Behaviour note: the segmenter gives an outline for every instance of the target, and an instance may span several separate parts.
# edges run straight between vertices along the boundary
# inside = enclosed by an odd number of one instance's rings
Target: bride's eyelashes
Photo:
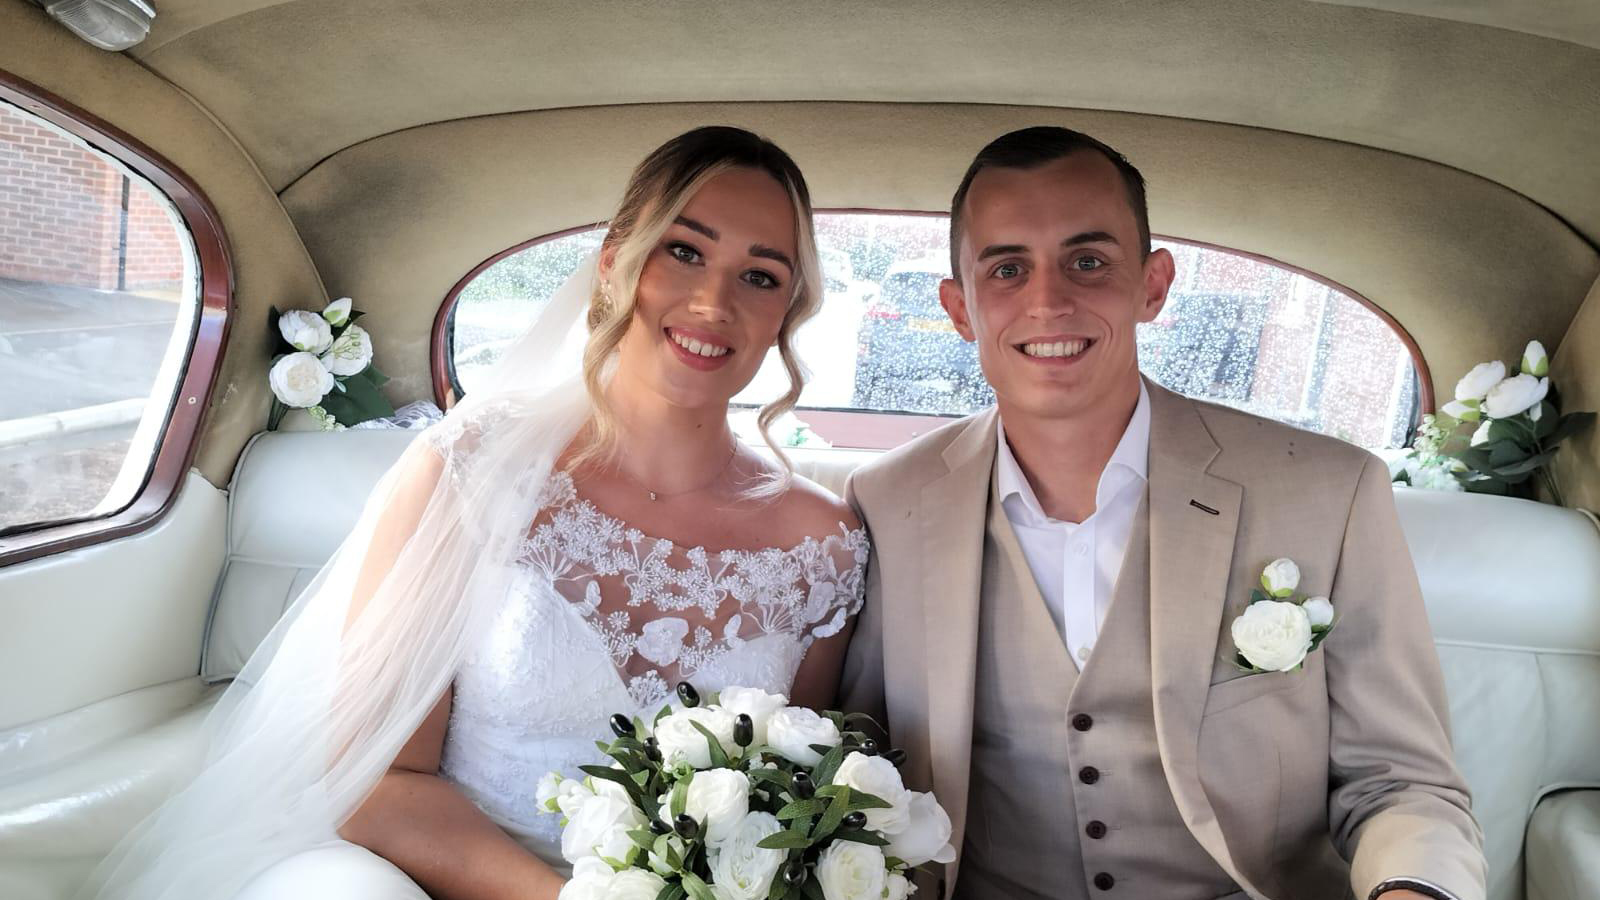
[[[695,246],[683,241],[669,241],[664,248],[669,256],[682,265],[702,265],[704,256]],[[776,290],[782,287],[782,280],[771,272],[760,268],[753,268],[741,274],[741,279],[752,286],[762,290]]]

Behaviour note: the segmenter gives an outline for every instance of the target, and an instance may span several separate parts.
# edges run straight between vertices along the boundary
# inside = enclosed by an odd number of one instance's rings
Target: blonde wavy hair
[[[724,125],[697,128],[668,141],[648,155],[633,172],[620,205],[602,242],[602,256],[610,256],[609,292],[598,282],[591,295],[587,320],[590,331],[583,358],[584,381],[594,407],[587,446],[573,458],[572,465],[614,462],[618,423],[606,397],[606,383],[621,342],[633,318],[637,287],[644,265],[691,198],[706,182],[732,169],[752,169],[769,174],[787,191],[794,210],[797,241],[796,269],[788,308],[777,338],[777,346],[790,383],[786,393],[761,408],[756,419],[764,440],[780,463],[783,472],[748,493],[757,496],[774,496],[787,489],[793,474],[793,465],[769,431],[772,423],[795,407],[808,374],[795,355],[794,336],[799,326],[816,313],[822,301],[822,286],[808,186],[794,161],[772,142],[745,130]]]

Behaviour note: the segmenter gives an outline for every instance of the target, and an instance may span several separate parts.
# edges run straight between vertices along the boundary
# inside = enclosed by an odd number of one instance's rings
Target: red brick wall
[[[65,138],[41,122],[0,103],[0,277],[111,290],[121,288],[177,288],[183,279],[183,255],[178,231],[167,212],[168,202],[137,180],[129,184],[126,243],[122,232],[122,194],[125,176],[96,153]]]

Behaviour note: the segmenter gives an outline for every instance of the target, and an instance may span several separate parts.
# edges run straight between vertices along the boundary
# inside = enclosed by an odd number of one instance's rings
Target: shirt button
[[[1080,769],[1079,776],[1080,781],[1087,785],[1092,785],[1098,782],[1100,774],[1097,768],[1091,766],[1087,766]]]
[[[1088,552],[1087,544],[1079,543],[1073,547],[1073,552],[1076,556],[1081,557],[1086,556]]]
[[[1076,653],[1077,659],[1081,662],[1085,662],[1089,659],[1091,652],[1091,647],[1087,645],[1084,645],[1079,647]]]
[[[1106,835],[1108,831],[1108,827],[1101,821],[1096,820],[1090,822],[1086,827],[1086,832],[1089,837],[1096,840],[1103,839]]]
[[[1085,732],[1091,729],[1094,721],[1090,715],[1080,713],[1073,717],[1071,723],[1073,728],[1081,732]]]
[[[1101,872],[1095,875],[1093,879],[1093,883],[1096,888],[1103,891],[1108,891],[1112,889],[1115,883],[1114,877],[1108,873]]]

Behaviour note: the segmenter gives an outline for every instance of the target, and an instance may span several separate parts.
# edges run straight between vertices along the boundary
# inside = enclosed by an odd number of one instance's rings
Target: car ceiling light
[[[45,0],[43,6],[48,14],[90,44],[106,50],[121,51],[136,45],[147,36],[156,13],[153,7],[144,0]]]

